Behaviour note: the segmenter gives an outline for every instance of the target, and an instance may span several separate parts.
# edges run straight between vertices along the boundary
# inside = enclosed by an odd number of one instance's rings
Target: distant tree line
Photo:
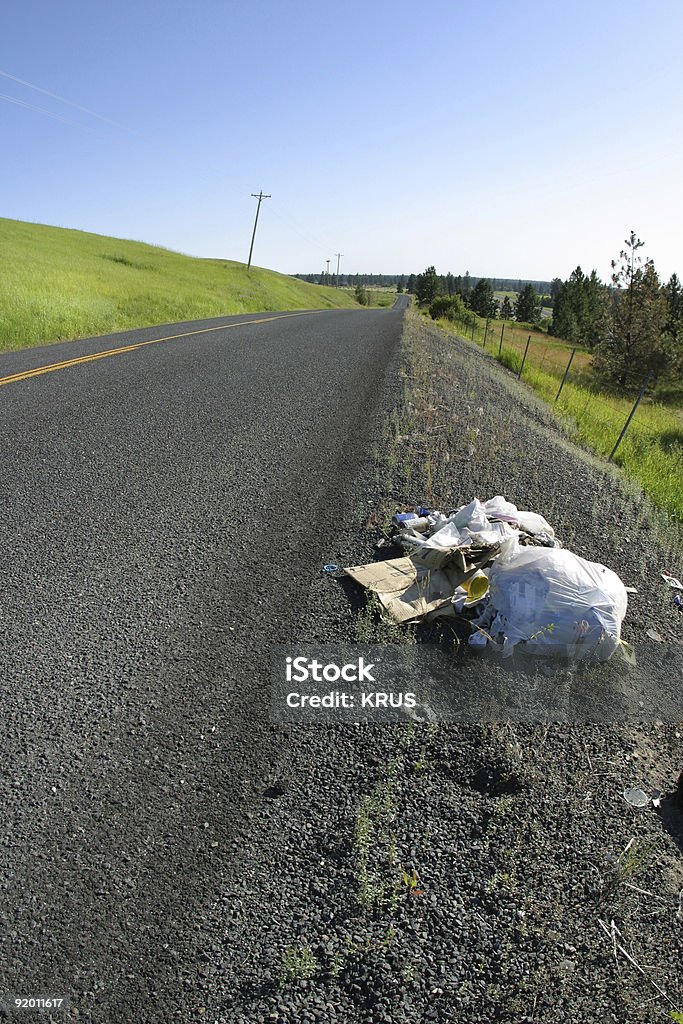
[[[446,316],[457,320],[466,309],[482,317],[489,318],[515,319],[526,323],[537,324],[541,317],[541,297],[535,285],[530,282],[522,285],[514,305],[507,294],[501,303],[496,299],[492,280],[479,277],[474,284],[468,272],[463,276],[454,277],[450,274],[443,276],[438,275],[433,265],[412,280],[408,278],[407,289],[414,294],[419,305],[428,306],[433,317]]]
[[[651,384],[679,380],[683,371],[683,288],[675,272],[665,284],[661,281],[652,260],[640,255],[644,244],[632,230],[617,259],[612,262],[611,283],[602,282],[594,269],[588,276],[578,266],[565,282],[558,277],[549,282],[522,282],[515,301],[505,294],[501,303],[495,297],[495,289],[493,280],[471,278],[468,273],[460,277],[438,275],[433,265],[420,274],[408,276],[406,290],[413,293],[419,305],[427,307],[434,318],[446,317],[456,321],[470,312],[488,318],[514,319],[529,325],[539,324],[542,304],[552,303],[552,319],[546,322],[550,333],[572,344],[588,347],[594,350],[593,367],[599,382],[620,392],[635,390],[648,376]]]
[[[390,287],[413,294],[418,274],[385,275],[381,274],[351,274],[341,273],[339,279],[339,287],[354,288],[359,284],[372,288]],[[494,291],[508,291],[521,292],[526,285],[531,284],[539,296],[549,296],[552,282],[515,279],[489,278],[489,283]],[[455,295],[474,287],[483,278],[473,277],[467,272],[463,275],[455,276],[451,273],[439,276],[440,285],[443,294]],[[295,274],[296,278],[314,284],[331,284],[335,282],[334,272],[324,272],[316,274]]]
[[[354,274],[340,273],[338,283],[340,287],[354,288],[360,285],[372,288],[396,288],[399,282],[405,287],[408,275],[362,274]],[[321,273],[313,274],[294,274],[297,279],[310,283],[324,285],[336,283],[336,275],[331,271],[328,276],[326,270]]]

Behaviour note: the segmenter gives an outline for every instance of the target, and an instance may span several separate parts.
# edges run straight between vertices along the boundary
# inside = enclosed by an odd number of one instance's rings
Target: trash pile
[[[527,653],[606,661],[621,645],[621,626],[627,610],[627,590],[618,576],[610,568],[586,560],[562,547],[551,525],[538,513],[520,510],[500,495],[482,503],[478,498],[448,514],[424,507],[394,515],[392,539],[407,553],[404,557],[348,568],[344,571],[365,588],[376,593],[386,614],[398,624],[453,617],[470,624],[469,644],[474,647],[489,647],[507,656],[518,646]]]

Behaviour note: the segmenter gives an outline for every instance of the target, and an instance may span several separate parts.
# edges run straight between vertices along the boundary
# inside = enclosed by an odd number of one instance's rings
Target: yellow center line
[[[321,311],[306,311],[261,318],[257,320],[242,321],[226,325],[196,330],[135,343],[51,364],[41,366],[0,378],[0,386],[24,380],[36,376],[108,357],[135,351],[146,346],[187,337],[244,326],[251,326],[291,317],[311,315],[318,312],[325,312]]]

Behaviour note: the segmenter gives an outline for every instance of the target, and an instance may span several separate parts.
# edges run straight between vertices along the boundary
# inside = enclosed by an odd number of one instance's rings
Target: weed
[[[356,639],[358,643],[367,644],[372,643],[375,638],[375,618],[378,612],[379,606],[379,600],[376,594],[372,593],[369,597],[365,605],[357,614],[355,626]]]
[[[647,843],[639,842],[633,838],[629,842],[624,849],[616,859],[608,854],[608,859],[614,867],[614,884],[618,885],[631,880],[643,872],[652,861],[656,847],[655,843]]]
[[[362,800],[357,816],[354,843],[357,855],[358,898],[361,905],[368,910],[388,903],[389,889],[386,879],[382,878],[380,871],[373,863],[373,854],[377,828],[376,813],[372,797],[366,795]]]
[[[365,605],[356,615],[355,630],[357,643],[383,645],[391,643],[402,645],[414,645],[417,641],[414,628],[402,627],[390,620],[384,619],[382,606],[376,594],[371,593]]]
[[[396,778],[403,761],[399,754],[387,762],[383,776],[377,783],[370,794],[363,796],[357,813],[354,836],[354,846],[357,864],[358,898],[360,904],[369,911],[396,906],[403,882],[397,884],[395,869],[398,862],[398,852],[395,828],[398,806]]]
[[[543,627],[542,627],[534,633],[530,635],[529,640],[534,641],[546,635],[551,636],[555,628],[555,623],[551,623]]]
[[[508,795],[505,795],[498,798],[491,813],[491,819],[496,818],[503,819],[511,815],[514,809],[514,802],[512,796]]]
[[[340,975],[344,966],[344,958],[342,954],[337,952],[332,956],[328,970],[329,976],[336,980]]]
[[[347,936],[346,943],[346,951],[349,956],[362,955],[381,949],[387,949],[393,942],[398,933],[396,928],[392,925],[389,925],[382,936],[378,938],[369,938],[364,942],[357,942]]]
[[[417,871],[413,868],[410,872],[402,871],[401,876],[401,884],[404,890],[407,890],[408,895],[413,896],[420,896],[424,895],[424,890],[420,888],[419,889],[420,881]]]
[[[281,981],[286,982],[303,979],[309,979],[318,971],[319,963],[308,944],[304,943],[303,945],[290,947],[282,954]]]
[[[518,881],[515,875],[509,872],[496,872],[491,878],[487,880],[485,887],[487,893],[504,892],[513,892],[517,889]]]

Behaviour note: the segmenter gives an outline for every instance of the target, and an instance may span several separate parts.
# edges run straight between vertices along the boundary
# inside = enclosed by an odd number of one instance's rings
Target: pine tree
[[[667,306],[666,319],[663,332],[663,342],[667,357],[667,371],[673,376],[680,378],[683,368],[683,291],[678,277],[674,272],[665,288],[665,294]]]
[[[540,301],[537,293],[533,285],[527,283],[521,291],[518,297],[515,307],[515,318],[519,321],[529,323],[537,323],[540,319]]]
[[[662,288],[652,260],[643,261],[639,253],[644,244],[632,230],[618,259],[613,262],[611,307],[605,320],[603,334],[594,362],[594,369],[600,379],[621,389],[635,389],[649,372],[654,381],[673,367],[673,363],[666,333],[668,308],[666,292]]]
[[[673,273],[665,289],[667,304],[667,316],[664,330],[676,347],[683,345],[683,292],[680,281],[676,273]]]
[[[496,306],[494,294],[491,283],[486,279],[480,279],[473,289],[470,298],[470,308],[479,315],[483,317],[489,317],[494,315]]]
[[[424,273],[419,275],[416,280],[415,291],[415,295],[417,300],[420,305],[430,304],[439,292],[439,279],[434,266],[429,266]]]
[[[512,304],[508,295],[505,295],[503,301],[500,312],[502,320],[511,320],[513,316],[513,308]]]
[[[553,303],[560,291],[563,286],[562,280],[558,276],[551,281],[550,290],[550,296],[553,301]]]
[[[582,273],[581,267],[577,267],[556,293],[553,305],[552,334],[571,342],[592,346],[599,335],[604,314],[605,290],[594,269],[588,277]]]

